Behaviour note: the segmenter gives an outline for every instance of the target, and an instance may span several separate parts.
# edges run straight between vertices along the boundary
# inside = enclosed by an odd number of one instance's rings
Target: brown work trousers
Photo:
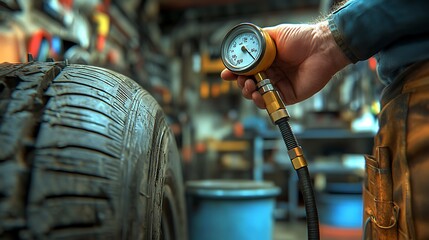
[[[379,117],[380,129],[375,138],[373,156],[366,156],[366,173],[363,192],[364,208],[364,233],[365,239],[384,239],[388,240],[401,239],[429,239],[429,62],[413,66],[400,76],[396,82],[384,90],[381,102],[382,107]]]

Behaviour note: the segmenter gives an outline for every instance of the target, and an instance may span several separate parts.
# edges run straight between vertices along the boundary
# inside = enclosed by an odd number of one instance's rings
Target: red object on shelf
[[[64,8],[69,10],[73,8],[73,6],[74,0],[59,0],[60,3]]]
[[[45,38],[50,44],[52,38],[50,34],[47,32],[43,30],[38,30],[40,31],[35,32],[30,38],[28,45],[28,53],[37,58],[38,55],[39,57],[40,52],[40,48],[42,44],[42,42]]]
[[[97,38],[97,42],[96,47],[99,52],[102,52],[105,46],[106,38],[106,36],[100,35],[98,35]]]
[[[370,69],[374,71],[375,71],[377,66],[377,62],[375,58],[376,57],[372,57],[368,59],[368,64]]]

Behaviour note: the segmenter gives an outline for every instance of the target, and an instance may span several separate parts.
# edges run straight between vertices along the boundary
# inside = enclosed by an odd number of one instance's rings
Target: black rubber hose
[[[307,224],[308,240],[320,240],[319,221],[316,203],[312,184],[308,169],[306,166],[296,170],[298,175],[299,185],[303,198],[305,206]],[[296,139],[286,118],[282,118],[276,122],[280,130],[285,143],[288,150],[298,147],[298,143]]]
[[[294,135],[287,119],[288,118],[282,118],[276,122],[280,130],[282,136],[286,145],[287,149],[290,150],[294,148],[298,147],[298,143]]]
[[[297,174],[298,176],[300,189],[303,196],[305,207],[306,214],[307,224],[308,239],[313,240],[320,240],[319,226],[319,222],[317,208],[313,189],[309,172],[307,167],[303,167],[297,170]]]

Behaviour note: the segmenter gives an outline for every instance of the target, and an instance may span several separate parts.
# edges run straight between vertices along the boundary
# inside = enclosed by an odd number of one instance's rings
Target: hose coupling
[[[263,99],[266,106],[266,109],[273,123],[277,122],[280,119],[285,118],[289,118],[289,115],[283,102],[279,94],[272,84],[270,80],[269,80],[264,72],[260,72],[255,75],[257,89],[262,96]]]
[[[290,159],[295,170],[297,170],[308,165],[304,157],[302,148],[299,146],[289,150],[288,153]]]

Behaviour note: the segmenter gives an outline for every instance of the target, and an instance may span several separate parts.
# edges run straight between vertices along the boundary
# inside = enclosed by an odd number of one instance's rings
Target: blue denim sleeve
[[[406,38],[412,38],[420,35],[429,33],[429,0],[351,0],[342,7],[331,14],[328,18],[330,29],[337,43],[342,49],[348,58],[354,63],[358,61],[367,59],[382,50]]]

